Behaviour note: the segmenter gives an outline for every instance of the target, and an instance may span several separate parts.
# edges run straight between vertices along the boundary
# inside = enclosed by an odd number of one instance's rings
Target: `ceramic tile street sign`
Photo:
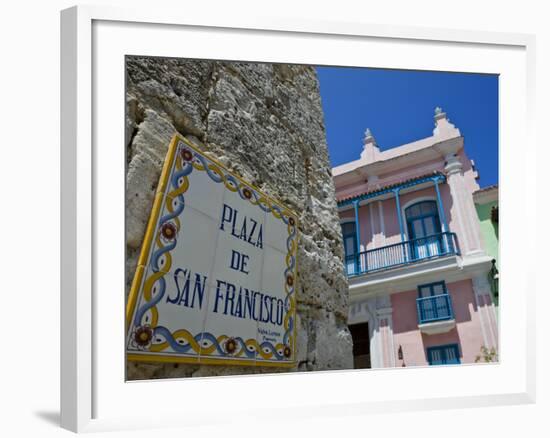
[[[230,172],[218,162],[204,154],[185,139],[175,136],[169,147],[127,305],[127,356],[129,360],[251,365],[294,366],[295,360],[295,293],[297,234],[297,217],[281,204]]]

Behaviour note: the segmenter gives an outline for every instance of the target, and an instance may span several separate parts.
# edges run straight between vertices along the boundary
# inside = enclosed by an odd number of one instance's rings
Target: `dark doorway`
[[[361,323],[348,326],[352,335],[353,345],[354,367],[356,369],[371,368],[370,351],[370,340],[368,323]]]

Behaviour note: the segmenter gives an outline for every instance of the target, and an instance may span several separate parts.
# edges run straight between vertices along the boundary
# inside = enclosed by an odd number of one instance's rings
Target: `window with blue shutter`
[[[442,231],[436,201],[422,201],[407,208],[405,211],[410,244],[413,259],[418,260],[437,256],[443,253],[442,238]]]
[[[427,350],[428,361],[430,365],[441,365],[460,364],[460,358],[458,344],[449,344],[449,345],[430,347]]]
[[[448,293],[445,282],[439,282],[421,285],[418,286],[418,293],[417,304],[418,320],[419,324],[423,324],[432,322],[452,319],[454,318],[451,299]]]
[[[348,275],[353,275],[358,273],[357,239],[356,230],[356,226],[354,222],[349,222],[341,225],[344,245],[346,270]]]

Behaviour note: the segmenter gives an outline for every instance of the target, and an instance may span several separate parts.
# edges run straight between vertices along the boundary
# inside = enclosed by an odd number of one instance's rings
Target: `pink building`
[[[451,124],[442,110],[438,107],[435,112],[435,126],[433,136],[381,152],[369,130],[365,132],[364,146],[359,159],[336,167],[333,171],[345,248],[345,263],[349,279],[350,297],[349,326],[353,337],[356,368],[416,366],[434,364],[473,363],[483,347],[498,348],[497,322],[488,277],[492,264],[481,243],[480,228],[472,193],[479,189],[476,170],[464,151],[464,139],[457,128]]]

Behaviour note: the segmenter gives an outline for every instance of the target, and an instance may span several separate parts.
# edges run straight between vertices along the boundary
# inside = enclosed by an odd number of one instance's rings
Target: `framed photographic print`
[[[531,133],[533,40],[531,36],[335,23],[211,18],[77,6],[62,12],[62,427],[77,431],[176,426],[198,424],[215,415],[219,423],[276,411],[282,417],[289,417],[530,402],[534,396],[533,310],[530,266],[518,250],[532,244],[531,238],[514,232],[526,219],[532,175],[526,170],[536,157]],[[154,401],[156,412],[143,412],[144,400]]]

